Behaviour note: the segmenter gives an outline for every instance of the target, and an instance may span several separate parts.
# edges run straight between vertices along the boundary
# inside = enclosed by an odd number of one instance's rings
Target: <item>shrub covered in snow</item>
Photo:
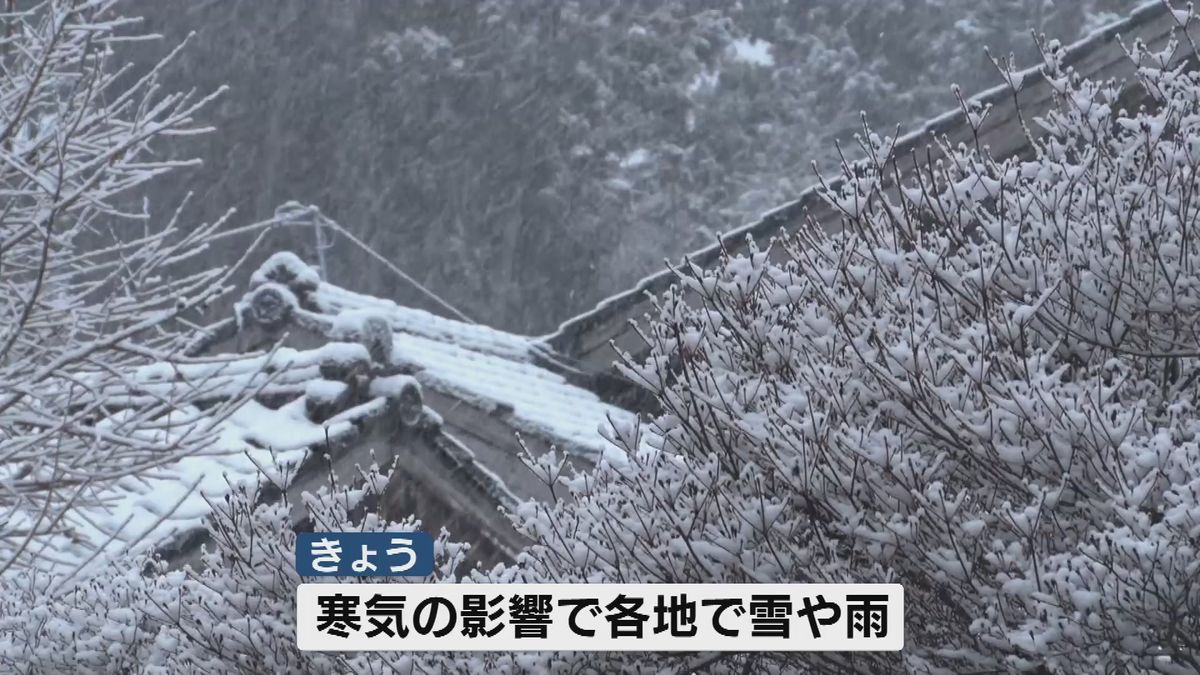
[[[608,432],[613,449],[594,471],[576,472],[553,452],[528,463],[552,487],[551,501],[522,504],[513,522],[535,541],[513,566],[470,574],[499,581],[748,582],[900,582],[907,588],[906,648],[902,654],[577,655],[544,653],[406,657],[299,654],[292,645],[289,537],[279,507],[219,509],[208,571],[115,577],[110,587],[82,589],[90,614],[61,599],[30,609],[7,605],[17,618],[0,625],[0,651],[11,665],[34,653],[51,671],[78,648],[80,662],[109,673],[136,659],[147,670],[179,673],[186,658],[215,673],[236,670],[455,672],[897,672],[1200,672],[1200,452],[1196,403],[1200,387],[1200,235],[1196,233],[1200,170],[1200,73],[1164,67],[1170,55],[1130,46],[1148,105],[1123,109],[1118,86],[1076,80],[1051,44],[1044,51],[1046,71],[1062,99],[1055,111],[1026,125],[1045,129],[1030,158],[995,160],[979,142],[944,148],[946,157],[905,176],[890,151],[891,140],[864,133],[865,161],[843,166],[844,177],[824,192],[846,214],[842,233],[797,232],[775,242],[772,250],[725,256],[714,270],[684,267],[644,335],[652,350],[644,362],[623,358],[622,371],[655,392],[663,412],[646,425],[618,424]],[[457,550],[442,538],[440,579],[455,580]],[[328,494],[308,509],[342,509]],[[964,102],[964,113],[978,121],[987,114]],[[101,633],[118,646],[92,647]],[[383,526],[370,514],[362,527]]]
[[[286,251],[273,253],[249,278],[249,287],[254,288],[273,282],[281,284],[310,290],[318,287],[321,280],[318,272],[299,258],[296,254]],[[282,214],[285,218],[289,213],[284,211]]]

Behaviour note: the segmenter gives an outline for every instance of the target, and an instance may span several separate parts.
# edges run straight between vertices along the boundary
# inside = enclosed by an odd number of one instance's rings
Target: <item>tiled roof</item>
[[[631,320],[639,320],[650,308],[646,295],[663,293],[676,280],[673,272],[666,270],[645,277],[628,290],[600,301],[595,308],[564,321],[554,333],[544,337],[547,344],[590,371],[607,371],[613,359],[610,342],[636,354],[643,347],[628,325]],[[1064,48],[1064,63],[1080,74],[1095,79],[1119,79],[1132,77],[1134,68],[1117,41],[1141,40],[1154,49],[1162,49],[1179,27],[1177,18],[1162,0],[1152,0],[1137,7],[1131,14]],[[1031,121],[1051,107],[1055,96],[1039,65],[1019,73],[1020,90],[1015,97],[1006,83],[975,95],[971,100],[992,108],[978,131],[981,143],[997,158],[1016,155],[1028,149],[1028,141],[1020,120]],[[804,227],[819,227],[831,232],[840,229],[843,215],[827,203],[816,184],[791,201],[720,237],[720,242],[689,254],[686,259],[703,267],[714,263],[723,248],[734,252],[742,249],[750,237],[762,248],[779,232]],[[974,133],[958,107],[923,123],[896,141],[892,155],[906,174],[914,161],[924,161],[927,150],[936,158],[941,152],[931,140],[945,137],[953,147],[962,142],[974,142]],[[843,181],[837,177],[828,182],[834,192]],[[1197,28],[1193,23],[1188,29],[1194,40]]]

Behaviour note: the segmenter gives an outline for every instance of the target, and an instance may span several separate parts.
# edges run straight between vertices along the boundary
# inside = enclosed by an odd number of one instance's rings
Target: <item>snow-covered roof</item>
[[[639,342],[628,328],[628,321],[639,319],[648,309],[647,294],[661,294],[676,280],[673,272],[664,270],[641,279],[633,288],[602,300],[593,309],[564,321],[555,332],[542,338],[547,345],[594,371],[607,370],[613,359],[609,341],[615,341],[618,347],[637,352]],[[1162,0],[1151,0],[1138,6],[1127,16],[1064,48],[1064,64],[1093,79],[1126,78],[1132,75],[1134,67],[1116,42],[1141,40],[1155,50],[1165,46],[1180,20]],[[840,227],[842,214],[831,207],[821,195],[821,187],[815,184],[791,201],[720,237],[720,242],[689,254],[686,259],[705,267],[714,263],[722,249],[738,251],[750,237],[762,246],[782,231],[812,224],[833,231]],[[1010,87],[1005,83],[974,96],[969,100],[992,109],[978,131],[979,139],[996,158],[1018,154],[1029,147]],[[952,146],[962,142],[973,142],[973,131],[958,107],[927,121],[895,141],[892,153],[903,169],[928,147],[935,157],[941,153],[929,142],[934,138],[947,138]],[[1019,90],[1020,116],[1029,121],[1045,112],[1053,102],[1052,89],[1039,65],[1014,75]],[[829,188],[835,192],[842,180],[829,180]]]
[[[315,272],[292,253],[278,253],[269,259],[251,283],[258,289],[273,288],[262,270],[274,270],[275,277],[292,279],[286,293],[299,298],[293,311],[296,321],[333,340],[361,335],[365,322],[375,318],[384,322],[391,334],[390,363],[412,375],[422,386],[504,420],[513,430],[538,437],[569,452],[585,456],[599,452],[606,445],[597,428],[608,418],[631,420],[634,414],[603,401],[594,392],[571,382],[544,341],[439,316],[423,310],[401,306],[392,301],[357,293],[314,278]]]
[[[518,499],[500,476],[514,474],[518,433],[584,458],[593,458],[607,446],[599,430],[608,418],[629,422],[635,416],[571,381],[569,371],[543,341],[446,318],[329,284],[294,254],[273,254],[251,278],[249,289],[230,318],[209,328],[179,362],[147,366],[104,394],[112,406],[121,407],[172,398],[179,388],[189,388],[198,408],[171,414],[189,416],[194,427],[212,426],[213,440],[207,452],[175,459],[105,490],[101,507],[80,512],[74,523],[75,552],[133,540],[148,545],[194,531],[214,500],[220,500],[234,484],[254,478],[259,470],[289,464],[291,480],[321,464],[316,455],[346,453],[355,464],[369,464],[372,452],[386,462],[385,449],[399,457],[394,428],[416,429],[405,437],[425,447],[422,461],[441,462],[441,474],[455,476],[455,491],[470,495],[484,521]],[[475,451],[483,440],[455,438],[457,427],[445,421],[465,418],[500,422],[499,443],[510,447],[486,456],[506,466],[488,466]],[[440,402],[431,408],[430,395]]]
[[[152,545],[198,527],[201,519],[210,511],[208,500],[221,498],[234,485],[255,476],[258,468],[269,469],[277,465],[298,465],[306,458],[309,448],[324,445],[327,432],[332,440],[352,433],[355,421],[373,411],[374,405],[350,412],[337,420],[312,421],[305,413],[305,396],[301,395],[277,409],[271,409],[254,400],[247,401],[217,426],[217,438],[206,454],[187,456],[152,469],[137,477],[128,477],[101,494],[103,508],[90,508],[79,514],[73,529],[83,552],[106,544],[112,549],[126,542],[137,542]]]

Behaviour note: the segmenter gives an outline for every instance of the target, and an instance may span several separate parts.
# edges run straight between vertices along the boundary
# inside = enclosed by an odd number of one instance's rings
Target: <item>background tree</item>
[[[95,524],[77,520],[73,506],[98,506],[106,486],[205,447],[221,407],[202,417],[189,405],[198,391],[183,386],[155,397],[140,395],[135,375],[139,366],[178,357],[180,322],[218,295],[230,269],[223,268],[183,275],[173,273],[177,265],[202,253],[220,221],[186,230],[176,220],[153,219],[136,198],[145,182],[180,165],[157,154],[162,138],[204,130],[193,123],[193,113],[208,100],[191,94],[163,93],[159,83],[160,67],[136,79],[112,64],[113,45],[127,33],[131,22],[118,17],[108,1],[57,0],[7,9],[0,17],[0,214],[0,573],[39,561],[77,560],[109,542],[80,536],[77,528],[97,529]],[[101,532],[125,542],[135,534],[116,529]],[[240,402],[236,395],[227,402],[228,410]]]

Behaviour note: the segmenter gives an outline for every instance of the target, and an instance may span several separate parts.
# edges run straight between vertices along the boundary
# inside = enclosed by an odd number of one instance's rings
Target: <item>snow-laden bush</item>
[[[524,504],[514,515],[516,526],[536,540],[511,567],[470,573],[473,579],[571,582],[900,582],[907,588],[906,647],[902,654],[517,654],[423,655],[417,658],[299,654],[292,643],[289,538],[282,511],[266,505],[228,523],[198,587],[169,572],[93,588],[84,607],[113,607],[84,616],[60,600],[19,612],[0,632],[8,663],[19,663],[22,641],[41,658],[56,658],[101,633],[113,642],[74,670],[115,671],[132,660],[155,672],[234,670],[457,672],[1005,672],[1200,672],[1200,555],[1200,451],[1195,400],[1200,391],[1200,237],[1197,233],[1200,185],[1200,74],[1164,67],[1170,54],[1130,47],[1148,104],[1123,110],[1120,86],[1076,80],[1050,45],[1044,67],[1061,100],[1045,119],[1025,121],[1049,135],[1033,142],[1032,158],[994,160],[979,143],[944,149],[947,157],[904,176],[883,137],[863,136],[867,161],[844,166],[844,180],[824,193],[845,215],[842,233],[797,232],[774,243],[771,250],[725,256],[712,271],[685,266],[644,336],[652,351],[643,362],[624,358],[623,371],[656,392],[664,412],[647,425],[610,430],[614,451],[594,471],[576,472],[553,452],[529,463],[565,500]],[[457,580],[445,542],[441,580]],[[154,615],[145,598],[157,597],[169,610]],[[977,121],[986,113],[964,103],[964,114]],[[337,507],[328,497],[308,507]],[[67,619],[80,623],[75,643]]]

